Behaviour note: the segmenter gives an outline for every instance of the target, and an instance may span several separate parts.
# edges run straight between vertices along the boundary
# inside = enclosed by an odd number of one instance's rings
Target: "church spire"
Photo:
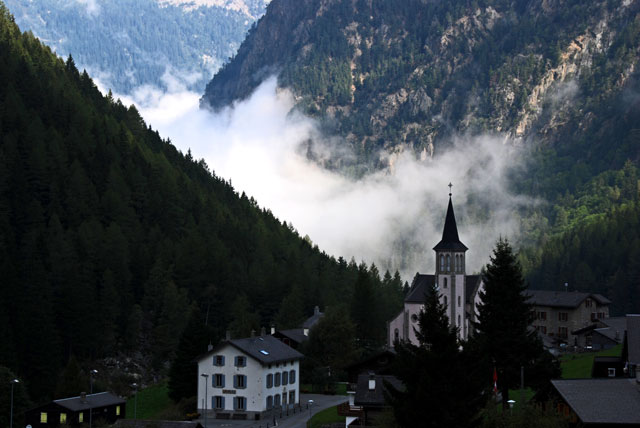
[[[442,250],[465,251],[468,249],[459,239],[455,217],[452,203],[451,194],[449,192],[449,202],[441,241],[432,249],[437,251]],[[451,192],[451,187],[453,186],[450,182],[449,187]]]

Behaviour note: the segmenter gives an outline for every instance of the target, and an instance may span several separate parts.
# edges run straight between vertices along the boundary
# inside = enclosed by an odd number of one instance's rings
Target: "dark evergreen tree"
[[[386,395],[393,409],[397,424],[402,427],[414,427],[418,420],[423,427],[472,427],[478,424],[480,410],[484,404],[484,399],[482,394],[483,384],[476,371],[476,356],[465,349],[461,350],[457,327],[450,326],[446,306],[440,303],[437,289],[433,285],[427,292],[424,309],[419,315],[416,333],[420,345],[400,341],[395,346],[397,353],[393,373],[404,384],[404,388],[397,389],[388,383]]]
[[[484,291],[480,292],[481,303],[478,307],[478,320],[474,325],[476,331],[472,339],[479,352],[479,357],[484,359],[484,375],[488,385],[491,381],[494,365],[497,371],[498,388],[502,396],[503,407],[508,407],[509,389],[519,388],[520,382],[520,370],[523,365],[526,373],[534,366],[537,360],[542,359],[545,352],[535,330],[530,327],[534,317],[531,304],[527,303],[526,288],[520,265],[508,241],[501,238],[497,243],[490,260],[483,271]],[[536,379],[537,384],[544,383],[546,379]]]

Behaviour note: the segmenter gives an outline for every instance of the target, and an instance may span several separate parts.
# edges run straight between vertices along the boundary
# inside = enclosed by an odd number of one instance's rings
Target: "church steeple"
[[[451,193],[449,193],[449,202],[441,241],[432,250],[439,251],[445,250],[454,251],[465,251],[469,249],[459,240],[459,237],[451,197]]]

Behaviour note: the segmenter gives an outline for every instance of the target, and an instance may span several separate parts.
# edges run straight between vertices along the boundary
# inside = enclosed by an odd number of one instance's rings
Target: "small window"
[[[84,421],[84,413],[80,412],[82,413],[79,413],[78,417],[78,421],[79,423],[83,423]]]
[[[281,383],[281,375],[278,371],[276,374],[275,372],[275,381],[274,385],[277,387],[279,387]]]
[[[267,396],[266,401],[266,406],[267,410],[269,410],[273,408],[273,396],[269,395],[271,396]]]
[[[118,406],[116,406],[116,416],[120,416],[121,414],[121,408],[118,404]]]
[[[223,396],[216,396],[212,397],[212,407],[215,409],[224,409],[225,405],[225,397]]]
[[[237,375],[235,376],[234,377],[234,387],[237,388],[246,388],[246,376],[244,375]]]
[[[412,314],[411,317],[412,322],[415,323],[418,321],[418,317],[417,314]]]
[[[440,258],[440,270],[442,271],[446,270],[445,269],[444,254],[443,256],[441,253]]]
[[[67,414],[65,413],[60,413],[60,424],[66,424],[67,422]],[[119,413],[116,414],[119,415]],[[118,407],[119,409],[119,406]]]
[[[244,397],[239,396],[234,398],[234,404],[235,402],[234,409],[237,410],[246,410],[246,398]]]
[[[448,305],[447,296],[444,296],[444,306],[446,307]]]
[[[279,407],[281,403],[281,399],[280,394],[276,394],[274,397],[274,406]]]
[[[46,424],[48,421],[48,417],[47,412],[41,412],[40,415],[40,423],[42,423]]]
[[[238,367],[245,367],[246,365],[246,357],[242,356],[236,356],[235,359],[235,366]]]
[[[283,371],[282,374],[282,385],[288,385],[289,381],[288,371]]]
[[[444,279],[444,283],[443,287],[446,289],[448,285],[446,276]]]
[[[289,375],[289,382],[290,384],[294,384],[296,381],[296,371],[294,370],[290,370]]]
[[[558,320],[562,322],[564,322],[568,321],[568,313],[566,312],[559,312],[558,315]]]
[[[225,359],[223,355],[215,355],[213,361],[213,365],[216,366],[224,366],[224,361]]]
[[[212,386],[216,388],[221,388],[225,387],[225,375],[223,374],[215,374],[212,378]]]
[[[295,404],[295,390],[290,390],[289,393],[289,403],[291,404]]]
[[[394,333],[394,342],[397,341],[399,341],[399,329],[397,328],[395,328]]]
[[[273,386],[273,374],[268,374],[267,377],[266,381],[267,385],[267,388],[272,388]]]
[[[451,270],[450,256],[448,254],[446,257],[446,268],[447,272],[450,272]]]
[[[457,299],[457,303],[458,307],[461,307],[461,296],[458,296]]]
[[[457,317],[457,326],[460,327],[461,325],[461,317],[459,314]]]
[[[616,375],[616,369],[614,368],[608,368],[608,377],[615,377]]]

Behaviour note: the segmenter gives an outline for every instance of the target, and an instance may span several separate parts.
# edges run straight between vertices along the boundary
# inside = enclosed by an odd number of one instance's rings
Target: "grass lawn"
[[[620,356],[622,351],[622,345],[620,344],[610,349],[593,353],[577,353],[565,354],[560,357],[560,360],[562,372],[562,378],[565,379],[590,378],[594,359],[595,356]]]
[[[160,413],[171,405],[171,402],[168,396],[168,388],[166,382],[164,382],[159,384],[151,386],[142,390],[138,391],[137,404],[137,419],[157,419]],[[132,397],[127,400],[126,409],[126,415],[128,419],[134,419],[134,409],[135,397]]]
[[[318,428],[326,424],[345,422],[345,417],[338,415],[337,410],[337,405],[317,413],[312,418],[310,422],[307,426],[311,428]]]
[[[347,395],[347,384],[345,383],[336,383],[335,388],[335,395]],[[301,384],[300,389],[301,393],[314,393],[313,386],[312,384]]]

